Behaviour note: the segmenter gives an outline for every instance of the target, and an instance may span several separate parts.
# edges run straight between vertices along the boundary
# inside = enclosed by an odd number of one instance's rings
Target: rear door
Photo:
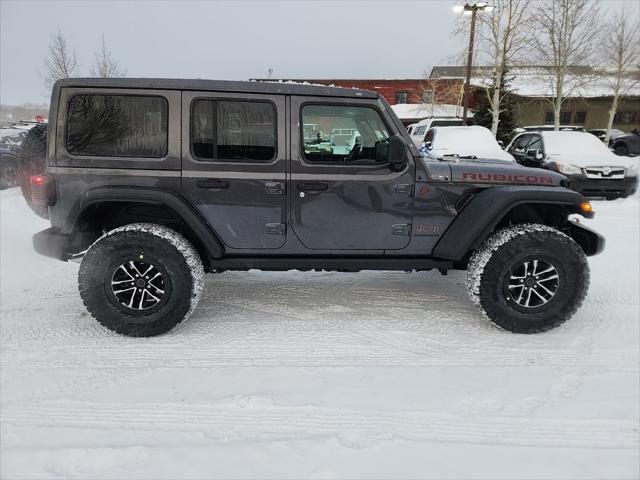
[[[408,164],[402,172],[395,172],[390,169],[383,152],[386,141],[395,133],[376,101],[351,99],[345,103],[322,97],[291,97],[291,172],[290,193],[292,230],[306,248],[321,250],[398,250],[406,247],[410,239],[412,215],[415,166],[407,148]],[[318,125],[319,129],[314,136],[308,136],[302,126],[306,124]]]
[[[286,232],[286,201],[285,176],[286,172],[285,103],[284,96],[185,91],[182,95],[183,122],[182,149],[182,187],[185,194],[211,225],[225,245],[233,249],[275,249],[284,245]]]

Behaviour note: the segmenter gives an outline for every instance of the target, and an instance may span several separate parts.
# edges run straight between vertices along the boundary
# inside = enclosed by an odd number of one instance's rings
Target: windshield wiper
[[[478,157],[474,155],[467,155],[451,154],[447,154],[437,158],[441,161],[455,161],[459,159],[477,159]]]

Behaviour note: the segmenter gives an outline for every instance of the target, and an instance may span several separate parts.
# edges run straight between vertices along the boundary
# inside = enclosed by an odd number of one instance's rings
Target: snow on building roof
[[[566,81],[565,95],[568,97],[579,97],[590,98],[612,96],[611,77],[601,76],[587,76],[567,75]],[[554,96],[549,78],[534,74],[522,74],[511,76],[509,83],[511,91],[521,96],[540,97],[550,97]],[[640,96],[640,83],[631,79],[623,80],[627,87],[625,95],[632,96]],[[475,76],[471,78],[471,84],[476,86],[487,87],[491,85],[492,79],[488,76]]]
[[[569,66],[565,91],[567,97],[581,97],[590,98],[611,96],[614,77],[603,70],[597,72],[592,66]],[[536,97],[549,97],[554,96],[550,80],[553,71],[550,66],[512,66],[508,72],[511,90],[518,95]],[[430,78],[463,80],[466,72],[466,66],[437,66],[432,69]],[[493,66],[473,66],[471,72],[471,84],[478,87],[489,87],[492,83]],[[627,79],[623,81],[627,86],[625,95],[640,96],[640,71],[630,73]]]
[[[400,120],[420,119],[432,117],[441,117],[450,118],[461,117],[463,108],[457,105],[445,104],[433,104],[425,103],[423,104],[396,104],[391,106],[391,107]]]

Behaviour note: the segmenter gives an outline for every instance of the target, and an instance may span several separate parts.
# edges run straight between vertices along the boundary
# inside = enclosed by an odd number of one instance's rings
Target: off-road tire
[[[80,295],[87,309],[96,320],[104,326],[120,334],[137,337],[148,337],[166,333],[191,315],[197,304],[202,290],[204,273],[200,256],[190,243],[180,234],[166,227],[154,224],[138,223],[117,228],[100,237],[87,251],[80,266],[78,281]],[[151,303],[155,301],[143,292],[141,297],[127,297],[131,292],[115,293],[134,285],[145,287],[128,281],[127,274],[132,280],[145,282],[143,274],[141,278],[122,271],[125,266],[127,270],[133,261],[142,271],[141,265],[151,265],[160,275],[160,288],[148,286],[148,291],[156,294],[160,300],[154,306],[142,309],[144,299]],[[122,298],[134,298],[130,307],[121,302]]]
[[[617,144],[619,145],[615,145],[614,150],[615,154],[619,156],[628,156],[629,152],[628,153],[628,148],[623,144]]]
[[[17,182],[20,186],[24,197],[27,203],[34,213],[45,219],[49,218],[48,208],[42,206],[34,205],[31,200],[31,189],[29,181],[30,176],[44,174],[46,167],[47,124],[42,123],[30,128],[21,145],[21,149],[17,156],[18,163],[17,168]]]
[[[544,225],[532,224],[524,224],[505,228],[491,234],[470,259],[467,272],[467,284],[471,299],[494,324],[503,329],[516,333],[535,333],[547,331],[560,325],[570,318],[581,305],[587,293],[589,282],[589,270],[586,257],[580,246],[571,238],[558,230]],[[526,307],[518,303],[520,289],[512,289],[511,283],[516,282],[513,270],[528,262],[532,266],[534,260],[555,268],[558,277],[554,295],[545,304],[535,307]],[[531,284],[535,289],[539,287],[536,280],[531,276]],[[552,288],[554,280],[545,286]],[[536,301],[541,302],[536,295],[531,295]],[[542,290],[536,290],[546,295]]]

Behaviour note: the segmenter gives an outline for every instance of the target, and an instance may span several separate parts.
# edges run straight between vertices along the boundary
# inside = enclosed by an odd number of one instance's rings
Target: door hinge
[[[266,234],[271,235],[279,235],[284,236],[286,233],[286,224],[278,223],[267,223],[265,226],[265,230]]]
[[[411,196],[413,192],[413,185],[411,184],[396,184],[394,187],[394,192],[401,195]]]
[[[285,191],[284,184],[283,182],[266,182],[265,185],[265,192],[268,194],[283,195]]]
[[[411,224],[394,224],[396,225],[392,225],[392,233],[393,235],[406,236],[410,235],[411,229]]]

